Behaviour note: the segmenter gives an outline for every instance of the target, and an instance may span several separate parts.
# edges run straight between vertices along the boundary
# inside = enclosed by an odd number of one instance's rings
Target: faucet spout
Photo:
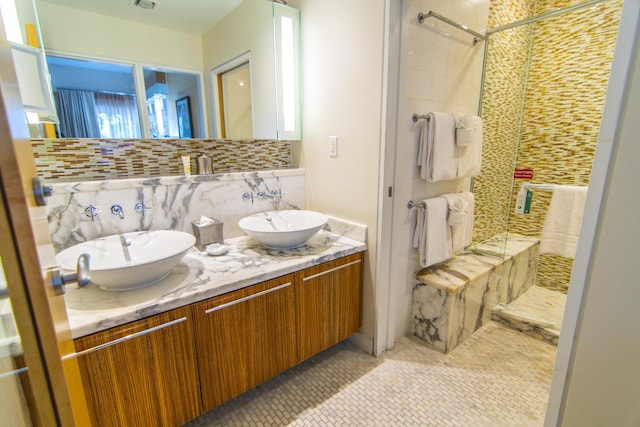
[[[123,209],[119,204],[115,204],[111,206],[111,212],[113,215],[117,215],[120,219],[124,219],[125,218],[125,214]]]
[[[122,233],[120,234],[119,235],[120,241],[123,253],[123,255],[126,261],[131,261],[131,256],[128,247],[132,244],[131,240],[127,239],[123,233]]]
[[[127,239],[124,234],[119,234],[119,236],[121,244],[123,247],[130,246],[132,242],[130,241],[132,240]]]

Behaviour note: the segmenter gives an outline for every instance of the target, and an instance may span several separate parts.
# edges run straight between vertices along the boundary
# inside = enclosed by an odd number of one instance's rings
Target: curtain
[[[67,89],[57,89],[55,96],[56,105],[60,120],[59,127],[61,137],[96,138],[100,137],[100,132],[97,119],[95,105],[94,93],[90,91]]]
[[[93,138],[141,138],[141,132],[135,95],[128,95],[70,89],[57,89],[55,96],[60,123],[60,137]]]
[[[141,136],[136,99],[134,95],[126,95],[94,92],[95,106],[95,110],[100,129],[100,133],[103,138],[140,138]]]

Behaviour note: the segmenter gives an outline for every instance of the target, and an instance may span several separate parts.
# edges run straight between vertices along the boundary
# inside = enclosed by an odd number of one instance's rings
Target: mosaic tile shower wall
[[[191,156],[191,173],[196,174],[196,157],[204,153],[213,158],[214,173],[220,173],[291,168],[291,143],[271,140],[247,140],[243,141],[200,139],[33,139],[32,144],[37,170],[46,180],[60,182],[183,175],[181,155]]]
[[[515,167],[535,170],[531,182],[573,185],[588,185],[604,102],[622,5],[622,0],[599,4],[598,8],[589,8],[541,21],[531,26],[533,31],[528,70],[525,77],[526,90],[521,117],[520,138]],[[540,236],[551,194],[539,191],[534,193],[531,213],[527,215],[516,215],[509,212],[489,221],[477,217],[479,229],[476,234],[478,240],[490,235],[497,226],[504,221],[504,215],[509,217],[509,231],[531,236]],[[555,256],[541,255],[537,279],[541,286],[566,292],[571,273],[573,260]],[[507,154],[517,143],[512,140],[505,140],[497,151],[502,158],[488,149],[484,152],[492,155],[482,161],[491,167],[505,169]],[[558,7],[564,7],[577,3],[566,1],[538,2],[536,14]],[[494,188],[491,183],[477,189],[488,192],[480,197],[486,200],[495,200],[494,194],[503,194],[504,188]],[[485,123],[485,139],[489,145],[491,132],[497,133],[504,123],[495,120]],[[516,180],[510,200],[514,204],[516,194],[523,181]],[[499,56],[514,51],[510,46],[494,50]],[[492,79],[498,83],[510,83],[515,80],[502,77]],[[503,58],[490,60],[498,64],[515,60]],[[510,111],[507,118],[517,120],[518,111]],[[483,115],[489,116],[489,103],[484,103]],[[485,102],[492,97],[487,86],[484,96]],[[512,43],[518,38],[506,36],[505,41]]]

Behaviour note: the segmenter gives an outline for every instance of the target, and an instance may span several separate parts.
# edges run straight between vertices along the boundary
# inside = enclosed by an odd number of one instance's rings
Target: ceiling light
[[[156,5],[158,3],[157,1],[149,0],[134,0],[134,6],[137,6],[144,9],[153,9]]]

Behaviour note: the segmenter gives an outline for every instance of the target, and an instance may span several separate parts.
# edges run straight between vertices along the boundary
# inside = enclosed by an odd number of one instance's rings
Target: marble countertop
[[[366,251],[366,243],[322,230],[304,246],[298,249],[283,251],[267,249],[251,238],[245,236],[228,239],[224,242],[232,247],[227,254],[218,257],[208,256],[193,247],[165,279],[148,287],[125,292],[105,291],[95,285],[80,289],[72,285],[68,287],[65,298],[72,335],[77,338],[219,295],[358,252]]]

